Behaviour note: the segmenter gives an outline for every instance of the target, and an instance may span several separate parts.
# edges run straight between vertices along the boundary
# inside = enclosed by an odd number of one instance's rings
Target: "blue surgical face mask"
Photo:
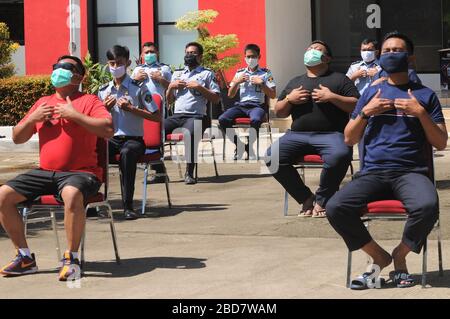
[[[380,65],[388,74],[392,74],[406,72],[408,71],[408,52],[391,52],[389,53],[385,53],[380,56]]]
[[[323,55],[323,52],[320,51],[315,49],[311,49],[307,51],[306,52],[304,56],[304,64],[309,67],[312,67],[317,66],[323,63],[322,59]]]
[[[148,53],[144,55],[144,59],[147,64],[150,65],[155,64],[153,63],[157,62],[157,55],[154,53]]]
[[[52,84],[55,88],[60,88],[71,84],[73,73],[69,70],[58,68],[53,71],[51,76],[51,80]]]

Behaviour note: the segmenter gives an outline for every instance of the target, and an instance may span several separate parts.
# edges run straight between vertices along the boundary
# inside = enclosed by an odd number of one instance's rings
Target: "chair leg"
[[[426,288],[427,267],[427,250],[428,252],[427,238],[423,247],[423,255],[422,272],[422,288]]]
[[[82,273],[85,266],[85,252],[84,254],[85,247],[85,243],[86,227],[86,223],[85,225],[81,241],[80,254],[80,260]]]
[[[440,221],[438,221],[437,226],[438,244],[438,253],[439,271],[439,276],[442,277],[444,276],[443,265],[442,246],[441,236]]]
[[[167,172],[167,169],[164,164],[163,166],[164,168],[165,180],[165,184],[167,196],[168,206],[170,210],[172,207],[171,199],[170,197],[169,184],[169,180]]]
[[[54,210],[50,211],[51,222],[55,240],[56,250],[57,258],[58,262],[61,261],[61,252],[59,238],[57,230],[56,215]]]
[[[197,182],[198,179],[198,165],[199,167],[198,163],[195,163],[194,173],[194,177]]]
[[[285,191],[284,202],[284,215],[285,217],[288,216],[288,205],[289,195],[287,191]]]
[[[349,249],[348,254],[347,268],[346,283],[346,287],[349,288],[350,288],[351,283],[351,279],[352,261],[352,253]]]
[[[28,209],[29,208],[25,207],[22,210],[22,217],[24,225],[24,232],[25,236],[27,235],[27,231],[28,217]]]
[[[268,122],[269,133],[270,143],[273,144],[273,139],[271,127],[270,122]]]
[[[178,148],[178,144],[173,145],[175,146],[175,151],[177,159],[177,165],[179,173],[180,178],[183,178],[181,165],[179,153]]]
[[[227,136],[226,138],[226,133],[224,133],[223,136],[223,161],[227,160],[226,159],[226,142]]]
[[[143,187],[142,204],[141,215],[145,215],[146,204],[147,196],[147,187],[148,169],[149,165],[147,164],[145,165],[144,174]]]
[[[215,175],[218,179],[219,175],[217,165],[216,159],[215,156],[215,150],[213,140],[210,140],[212,153],[213,161],[215,171]]]
[[[306,184],[305,179],[305,168],[303,167],[301,168],[300,169],[300,176],[304,184],[305,182]]]
[[[115,229],[114,224],[114,220],[112,212],[112,209],[110,205],[108,205],[108,212],[110,216],[110,227],[113,244],[116,261],[117,264],[120,264],[120,258],[117,243],[117,238]]]

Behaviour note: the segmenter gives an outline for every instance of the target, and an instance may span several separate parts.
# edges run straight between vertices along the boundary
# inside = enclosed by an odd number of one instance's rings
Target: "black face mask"
[[[184,57],[185,64],[186,66],[191,67],[196,67],[198,64],[197,60],[197,56],[196,55],[188,54]]]

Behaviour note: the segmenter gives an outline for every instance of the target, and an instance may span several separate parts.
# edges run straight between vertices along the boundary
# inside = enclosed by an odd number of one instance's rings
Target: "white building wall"
[[[20,76],[24,76],[26,71],[25,66],[25,46],[20,46],[18,50],[14,53],[12,57],[12,61],[15,65],[15,67],[16,75]]]
[[[303,62],[304,51],[312,39],[312,21],[310,0],[266,0],[266,23],[267,65],[273,73],[277,86],[278,94],[282,91],[290,79],[306,72]]]

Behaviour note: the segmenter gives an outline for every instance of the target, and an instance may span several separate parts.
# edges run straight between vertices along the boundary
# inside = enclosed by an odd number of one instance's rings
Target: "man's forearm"
[[[215,104],[217,104],[220,100],[220,96],[216,93],[202,86],[200,86],[197,90],[208,100],[212,103]]]
[[[161,116],[159,111],[152,113],[148,111],[133,107],[129,112],[134,114],[144,119],[156,122],[161,122]]]
[[[24,123],[16,125],[13,129],[12,139],[15,144],[22,144],[27,142],[32,137],[35,132],[35,123],[27,119]]]
[[[173,93],[174,89],[169,86],[169,87],[166,93],[166,97],[168,104],[172,104],[175,100],[175,97]]]
[[[95,118],[79,113],[72,119],[73,121],[87,130],[92,133],[100,137],[107,138],[111,138],[114,134],[113,126],[112,124],[112,120],[107,118]]]
[[[274,88],[269,88],[267,85],[263,84],[262,85],[262,89],[266,96],[270,98],[270,99],[274,99],[276,96],[276,89]]]
[[[228,93],[228,97],[230,98],[234,98],[236,96],[239,86],[238,84],[235,84],[231,86]]]
[[[288,99],[283,99],[282,101],[278,101],[275,107],[275,113],[277,117],[282,118],[286,118],[291,114],[292,106],[287,100]]]
[[[428,142],[437,149],[441,151],[445,149],[447,145],[448,133],[445,124],[439,124],[434,123],[428,113],[424,112],[424,113],[419,119],[425,132]]]
[[[347,113],[352,113],[358,101],[358,99],[353,97],[347,97],[336,94],[333,94],[332,99],[331,97],[330,102],[338,107],[343,111]]]
[[[352,146],[358,143],[361,139],[363,135],[365,129],[367,125],[368,121],[359,116],[355,119],[350,121],[347,125],[344,132],[345,142],[347,145]]]

